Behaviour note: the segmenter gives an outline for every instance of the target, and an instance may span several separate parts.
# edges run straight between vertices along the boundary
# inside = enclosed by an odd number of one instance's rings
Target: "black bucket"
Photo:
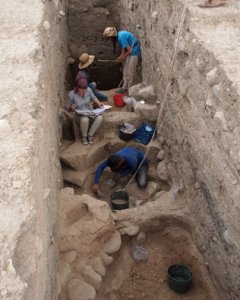
[[[129,208],[129,196],[127,192],[123,191],[119,191],[112,193],[110,197],[111,205],[113,210],[120,210]]]
[[[127,133],[123,131],[120,129],[119,132],[119,138],[125,141],[129,141],[134,137],[135,133],[135,131],[132,133]]]
[[[184,293],[188,291],[191,287],[192,281],[192,274],[191,269],[185,266],[181,265],[173,265],[169,267],[168,272],[168,283],[171,290],[178,293]]]

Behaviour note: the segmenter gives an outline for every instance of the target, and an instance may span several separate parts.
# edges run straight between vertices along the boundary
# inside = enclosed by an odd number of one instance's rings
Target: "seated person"
[[[76,82],[75,90],[70,91],[69,95],[67,100],[66,107],[68,111],[76,111],[76,109],[82,111],[78,113],[76,112],[74,116],[74,122],[80,126],[80,130],[82,138],[82,143],[85,145],[89,144],[93,144],[93,137],[94,135],[101,125],[103,121],[103,116],[99,115],[95,116],[91,110],[94,110],[90,103],[94,103],[98,108],[104,105],[99,102],[95,95],[93,94],[92,90],[88,87],[88,83],[86,79],[81,79]]]
[[[94,60],[95,58],[95,56],[91,55],[86,54],[88,53],[84,53],[80,56],[79,61],[80,61],[79,66],[80,71],[78,72],[76,76],[75,81],[77,81],[80,79],[86,79],[88,82],[88,87],[90,87],[97,98],[101,101],[105,101],[109,98],[106,95],[98,91],[96,87],[96,83],[94,82],[90,82],[90,76],[88,66],[90,66]]]
[[[143,152],[132,147],[125,147],[113,155],[109,156],[108,159],[101,163],[97,168],[94,180],[94,183],[92,188],[95,193],[99,193],[99,183],[100,177],[102,173],[106,167],[110,167],[111,171],[114,172],[119,173],[120,176],[134,175],[142,161],[144,158],[144,160],[136,175],[136,182],[140,188],[145,188],[147,185],[147,181],[148,161],[144,157],[144,153]]]

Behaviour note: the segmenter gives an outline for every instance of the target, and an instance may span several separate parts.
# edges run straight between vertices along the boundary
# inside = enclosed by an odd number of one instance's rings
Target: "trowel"
[[[105,197],[105,195],[100,189],[99,191],[98,189],[97,194],[100,199]]]

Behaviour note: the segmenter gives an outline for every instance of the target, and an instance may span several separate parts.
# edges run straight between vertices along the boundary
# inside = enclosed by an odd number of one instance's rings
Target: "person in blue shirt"
[[[105,168],[108,167],[110,168],[112,172],[119,173],[120,176],[134,175],[137,170],[136,178],[137,185],[141,188],[145,188],[147,185],[147,179],[148,163],[147,159],[144,159],[144,153],[136,148],[130,147],[126,147],[112,155],[108,157],[108,159],[104,161],[98,166],[95,174],[94,183],[92,188],[95,193],[99,193],[99,183],[101,175]],[[142,165],[139,164],[143,161]],[[140,166],[139,170],[136,169]]]
[[[140,49],[140,45],[139,41],[131,32],[125,31],[117,31],[115,27],[108,27],[103,31],[103,36],[107,38],[112,40],[114,47],[114,53],[116,48],[116,42],[118,43],[121,49],[121,53],[117,60],[123,64],[123,84],[122,88],[120,92],[127,94],[129,89],[134,83],[134,79],[138,63],[138,59],[140,55],[141,50]]]

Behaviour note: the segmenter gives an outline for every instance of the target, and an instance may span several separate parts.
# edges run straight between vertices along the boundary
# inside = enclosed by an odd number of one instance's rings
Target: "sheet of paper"
[[[91,112],[97,115],[98,115],[102,113],[106,110],[110,109],[113,106],[107,105],[102,106],[104,107],[97,108],[91,111],[89,110],[84,110],[76,109],[76,112],[79,114],[86,115],[91,114]]]
[[[104,112],[106,109],[102,107],[101,108],[97,108],[92,111],[92,112],[96,114],[100,114]]]
[[[112,108],[112,106],[110,105],[104,105],[103,108],[107,109],[105,110]]]

